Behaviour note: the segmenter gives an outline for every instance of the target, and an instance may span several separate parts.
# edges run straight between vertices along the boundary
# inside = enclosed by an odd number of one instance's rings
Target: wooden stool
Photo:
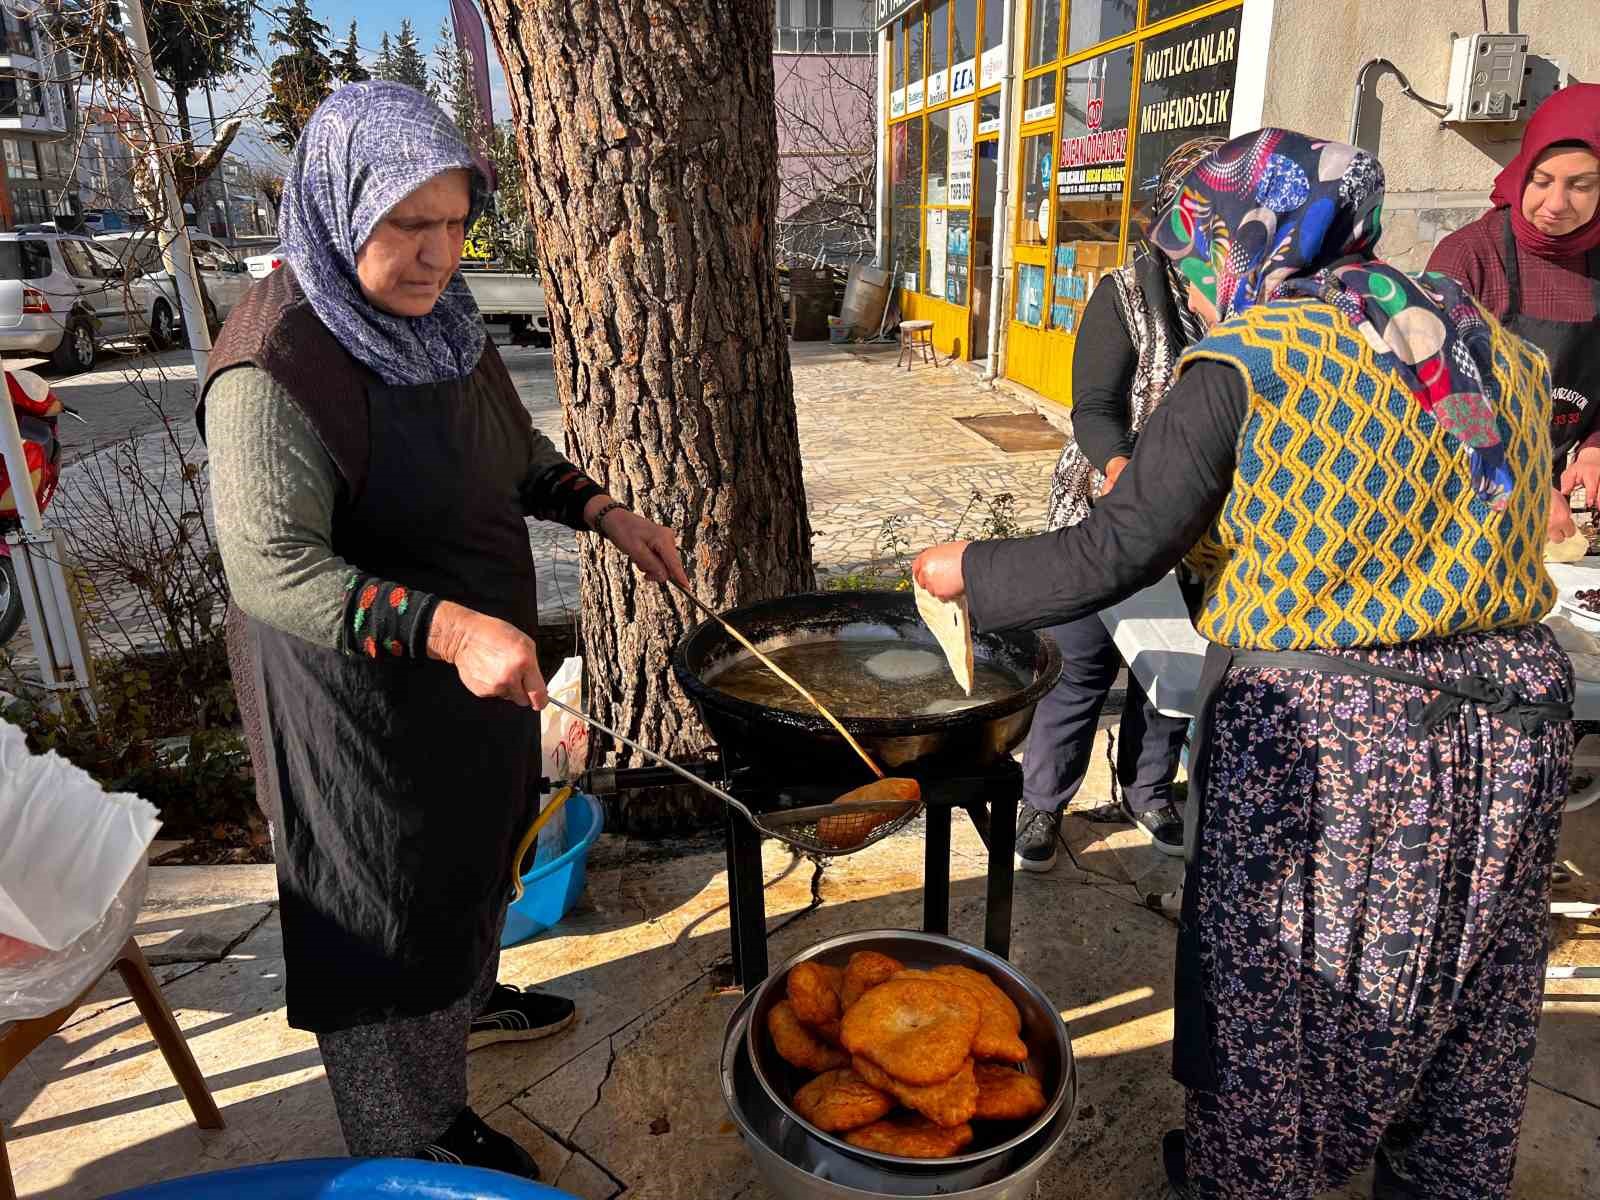
[[[897,363],[897,367],[904,365],[909,372],[914,363],[916,354],[920,350],[922,362],[938,366],[937,353],[932,341],[933,322],[929,320],[909,320],[899,323],[901,350]]]
[[[224,1120],[147,963],[135,940],[131,936],[112,966],[119,972],[192,1110],[199,1128],[224,1129]],[[45,1016],[0,1026],[0,1080],[67,1022],[89,994],[93,985],[71,1004]],[[5,1151],[3,1129],[0,1129],[0,1200],[17,1200]]]

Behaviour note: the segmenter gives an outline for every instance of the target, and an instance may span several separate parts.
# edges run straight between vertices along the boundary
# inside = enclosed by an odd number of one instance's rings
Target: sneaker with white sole
[[[1170,856],[1181,856],[1184,851],[1184,823],[1182,811],[1174,804],[1170,802],[1160,807],[1140,814],[1129,814],[1133,824],[1146,832],[1157,850]]]
[[[575,1005],[570,999],[549,993],[519,989],[497,983],[484,1010],[470,1025],[467,1046],[469,1051],[500,1042],[537,1040],[557,1033],[569,1026],[575,1018]]]
[[[497,1170],[515,1176],[535,1181],[540,1180],[540,1170],[532,1156],[513,1139],[489,1127],[470,1108],[463,1110],[445,1133],[433,1142],[422,1147],[411,1157],[433,1162]]]
[[[1050,812],[1024,804],[1015,844],[1015,860],[1017,867],[1025,871],[1041,873],[1050,871],[1055,866],[1062,817],[1060,811]]]

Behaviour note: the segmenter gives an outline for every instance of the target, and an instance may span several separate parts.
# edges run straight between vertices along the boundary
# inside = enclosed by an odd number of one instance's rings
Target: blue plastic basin
[[[342,1200],[390,1200],[396,1198],[439,1200],[576,1200],[568,1193],[495,1171],[412,1160],[343,1158],[306,1160],[248,1167],[188,1177],[114,1194],[106,1200]]]
[[[582,793],[571,796],[565,807],[565,850],[556,858],[536,867],[522,877],[524,896],[509,907],[501,941],[501,947],[509,947],[527,940],[559,923],[577,900],[585,887],[587,858],[594,842],[603,830],[603,809],[594,797]]]

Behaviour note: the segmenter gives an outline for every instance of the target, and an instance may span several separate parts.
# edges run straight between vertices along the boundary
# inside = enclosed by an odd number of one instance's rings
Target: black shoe
[[[1170,856],[1181,856],[1184,850],[1184,825],[1182,811],[1170,802],[1160,807],[1141,814],[1129,814],[1133,823],[1150,835],[1156,849]]]
[[[485,1010],[471,1023],[467,1044],[468,1052],[497,1042],[537,1040],[559,1032],[571,1024],[575,1017],[575,1004],[567,998],[548,993],[522,990],[497,983]]]
[[[532,1156],[511,1138],[490,1128],[469,1108],[463,1110],[445,1133],[436,1141],[421,1148],[413,1157],[434,1162],[490,1169],[535,1181],[540,1180],[540,1170]]]
[[[1059,811],[1050,812],[1025,804],[1022,820],[1014,843],[1016,865],[1022,870],[1039,873],[1050,871],[1055,864],[1062,816]]]
[[[1163,1135],[1160,1148],[1163,1166],[1169,1187],[1170,1200],[1187,1200],[1188,1192],[1186,1166],[1186,1152],[1185,1129],[1173,1129]]]

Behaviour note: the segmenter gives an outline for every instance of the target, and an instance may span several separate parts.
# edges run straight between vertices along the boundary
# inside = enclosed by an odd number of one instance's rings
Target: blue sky
[[[343,45],[352,18],[357,21],[359,42],[369,55],[375,55],[382,34],[387,31],[392,35],[398,31],[401,20],[409,18],[416,30],[422,48],[431,60],[441,23],[449,18],[448,0],[310,0],[312,11],[333,33],[336,44]],[[510,115],[503,76],[486,25],[485,34],[488,40],[496,121],[508,119]]]

